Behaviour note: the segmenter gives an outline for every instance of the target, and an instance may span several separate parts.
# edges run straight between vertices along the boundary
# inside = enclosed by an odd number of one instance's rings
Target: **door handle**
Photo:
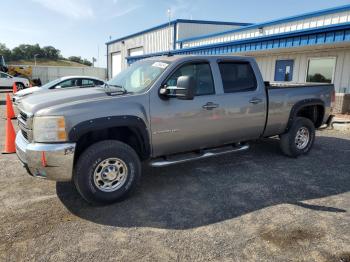
[[[212,102],[208,102],[208,103],[202,106],[202,108],[209,110],[211,110],[215,108],[219,107],[219,105]]]
[[[249,102],[249,103],[256,104],[261,103],[263,100],[259,98],[252,98]]]

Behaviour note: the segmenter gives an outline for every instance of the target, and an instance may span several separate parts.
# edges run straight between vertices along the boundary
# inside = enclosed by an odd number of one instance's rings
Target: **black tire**
[[[92,204],[104,204],[116,202],[121,200],[128,196],[136,187],[141,177],[141,165],[140,160],[136,152],[128,145],[119,141],[113,140],[105,140],[96,143],[87,148],[80,156],[75,167],[73,178],[76,187],[78,191],[85,200]],[[126,180],[121,186],[121,187],[111,192],[104,192],[96,186],[94,175],[95,169],[98,170],[98,166],[109,158],[117,158],[123,161],[126,166]]]
[[[312,121],[306,118],[302,117],[297,117],[294,121],[291,127],[287,133],[280,135],[280,146],[283,153],[288,156],[293,157],[297,157],[301,155],[306,154],[310,151],[313,145],[315,138],[315,129],[314,125]],[[303,127],[307,129],[309,133],[309,137],[308,142],[305,147],[301,148],[298,148],[296,142],[295,142],[298,131]]]
[[[21,83],[16,83],[17,89],[19,91],[25,89],[25,86]]]

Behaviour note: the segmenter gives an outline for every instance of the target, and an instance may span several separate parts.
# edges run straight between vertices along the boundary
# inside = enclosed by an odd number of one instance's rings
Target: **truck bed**
[[[269,89],[289,88],[300,88],[305,87],[303,88],[310,87],[322,87],[331,85],[333,84],[323,83],[305,83],[287,82],[267,82],[269,83],[265,86]]]
[[[269,102],[268,103],[268,114],[266,126],[264,134],[265,137],[271,136],[283,133],[287,126],[292,108],[297,102],[313,99],[321,100],[324,103],[326,110],[323,122],[326,122],[330,109],[331,99],[331,95],[334,90],[334,84],[293,83],[281,83],[275,82],[266,85],[266,91],[268,95]]]

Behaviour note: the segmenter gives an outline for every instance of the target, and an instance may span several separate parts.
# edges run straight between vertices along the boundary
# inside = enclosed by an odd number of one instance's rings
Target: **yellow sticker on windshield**
[[[160,62],[156,62],[152,64],[152,66],[164,69],[169,65],[166,63]]]

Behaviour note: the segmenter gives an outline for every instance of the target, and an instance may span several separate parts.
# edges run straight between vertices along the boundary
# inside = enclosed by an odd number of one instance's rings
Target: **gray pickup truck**
[[[20,112],[18,119],[20,129],[16,138],[17,155],[30,175],[57,181],[73,181],[83,198],[92,203],[109,203],[122,199],[135,189],[141,175],[141,161],[146,161],[154,167],[160,167],[249,149],[248,141],[279,135],[282,152],[288,156],[295,157],[309,152],[315,140],[315,129],[326,123],[330,118],[331,102],[334,95],[334,87],[330,84],[322,84],[275,86],[264,83],[258,67],[254,59],[246,57],[222,56],[165,56],[143,60],[133,64],[114,78],[105,87],[85,89],[59,90],[43,94],[36,94],[24,99],[19,107]]]

